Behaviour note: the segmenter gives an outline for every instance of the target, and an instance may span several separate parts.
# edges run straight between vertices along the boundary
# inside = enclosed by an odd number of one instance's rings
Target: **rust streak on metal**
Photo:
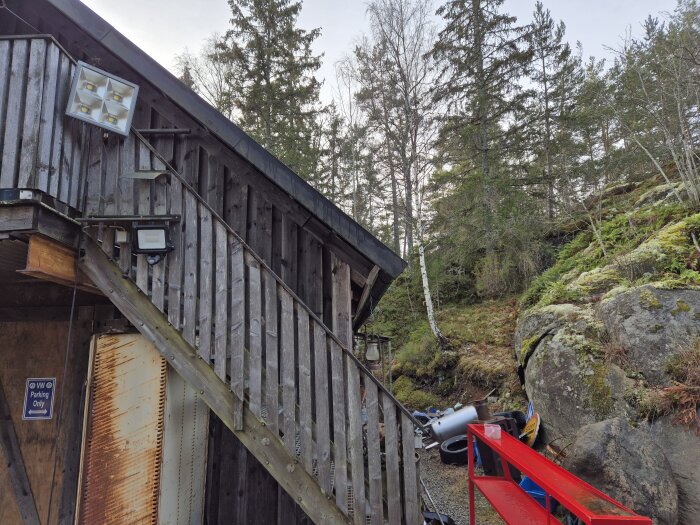
[[[80,523],[87,524],[102,523],[157,524],[160,461],[162,455],[163,423],[166,364],[159,354],[138,335],[105,335],[99,337],[93,365],[93,378],[90,399],[87,443],[83,468],[83,481]]]

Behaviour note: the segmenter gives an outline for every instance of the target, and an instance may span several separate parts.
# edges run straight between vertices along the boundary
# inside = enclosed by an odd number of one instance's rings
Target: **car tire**
[[[458,435],[443,441],[440,446],[440,456],[443,463],[457,465],[466,465],[468,462],[468,439],[466,435]]]

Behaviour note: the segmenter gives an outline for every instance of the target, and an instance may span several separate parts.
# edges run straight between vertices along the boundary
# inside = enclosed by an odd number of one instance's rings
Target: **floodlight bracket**
[[[162,176],[167,176],[171,174],[167,171],[160,170],[156,171],[139,171],[124,173],[120,177],[126,179],[141,180],[155,180]]]

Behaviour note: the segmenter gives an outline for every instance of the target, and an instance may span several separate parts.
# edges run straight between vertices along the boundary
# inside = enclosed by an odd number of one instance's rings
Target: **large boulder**
[[[680,525],[694,525],[700,523],[700,436],[677,425],[672,424],[670,418],[666,417],[656,421],[649,425],[648,431],[653,440],[663,451],[670,465],[678,489],[679,521]]]
[[[548,439],[560,436],[573,436],[581,426],[610,417],[615,414],[624,416],[626,408],[624,401],[625,373],[618,367],[594,358],[587,352],[585,347],[588,341],[583,337],[564,328],[541,340],[529,360],[525,372],[526,391],[542,419],[545,433]]]
[[[600,315],[614,343],[620,346],[625,352],[628,359],[634,366],[653,385],[666,385],[670,380],[664,372],[665,365],[668,360],[688,346],[689,342],[700,337],[700,291],[688,289],[665,290],[646,284],[615,295],[602,301],[600,308]]]
[[[636,429],[629,426],[626,420],[619,418],[615,418],[584,426],[579,431],[573,444],[568,451],[564,466],[569,471],[638,513],[653,518],[655,525],[678,525],[678,490],[671,472],[671,468],[662,450],[645,429]]]

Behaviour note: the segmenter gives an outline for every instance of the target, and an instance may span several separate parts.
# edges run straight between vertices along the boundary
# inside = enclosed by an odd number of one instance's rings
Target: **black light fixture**
[[[132,253],[148,255],[147,259],[148,265],[154,265],[161,261],[164,255],[173,250],[174,246],[170,243],[169,234],[169,230],[167,225],[155,225],[151,224],[145,225],[133,224],[133,230]]]

